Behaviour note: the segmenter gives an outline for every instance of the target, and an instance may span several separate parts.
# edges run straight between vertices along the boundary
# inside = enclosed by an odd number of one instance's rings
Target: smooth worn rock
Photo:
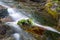
[[[12,19],[9,15],[8,11],[6,10],[8,9],[0,5],[0,21],[5,22],[11,22],[12,20]]]

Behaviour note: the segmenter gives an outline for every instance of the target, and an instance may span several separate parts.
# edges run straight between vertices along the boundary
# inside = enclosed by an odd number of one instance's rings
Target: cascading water
[[[20,40],[20,35],[18,33],[14,33],[16,34],[13,34],[13,36],[15,39],[16,40]]]
[[[9,15],[12,19],[13,20],[15,21],[13,22],[7,22],[6,25],[9,25],[11,29],[15,32],[13,35],[13,36],[15,39],[16,40],[22,40],[20,38],[21,28],[16,24],[18,20],[25,18],[29,18],[28,17],[19,12],[17,12],[14,8],[10,8],[12,7],[6,5],[5,3],[1,2],[0,1],[0,5],[1,5],[6,8],[7,8],[7,10],[9,14]]]
[[[15,21],[11,22],[7,22],[6,24],[10,26],[13,31],[14,29],[15,33],[14,32],[13,36],[15,39],[16,40],[20,40],[20,38],[21,28],[17,25],[17,21],[22,19],[26,19],[30,17],[25,16],[23,13],[19,12],[14,8],[10,8],[12,7],[6,5],[5,3],[1,2],[0,1],[0,5],[4,6],[5,7],[6,7],[10,17],[13,18],[11,19]],[[43,26],[39,24],[39,26],[52,31],[58,32],[60,35],[60,32],[59,32],[52,28],[47,26],[48,27]],[[36,25],[38,25],[37,23]]]
[[[10,8],[8,8],[9,16],[11,16],[14,21],[16,21],[22,19],[28,18],[28,17],[24,15],[20,12],[18,12],[14,9]]]

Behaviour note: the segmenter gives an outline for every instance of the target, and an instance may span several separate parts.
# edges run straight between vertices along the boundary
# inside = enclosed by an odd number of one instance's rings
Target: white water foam
[[[14,9],[16,8],[11,8],[11,7],[6,5],[5,3],[1,2],[0,1],[0,5],[1,5],[5,7],[6,7],[10,17],[15,21],[13,22],[7,22],[6,24],[10,26],[13,30],[15,30],[16,33],[20,33],[21,29],[17,24],[18,21],[22,19],[25,19],[30,18],[26,16],[21,13],[22,12],[18,12]],[[50,27],[41,25],[40,24],[36,24],[37,26],[42,27],[48,30],[49,30],[60,33],[60,32],[59,32],[56,30]],[[15,36],[16,40],[19,40],[19,36],[20,38],[19,34],[14,34],[14,38]],[[18,36],[18,37],[17,38],[17,36]]]

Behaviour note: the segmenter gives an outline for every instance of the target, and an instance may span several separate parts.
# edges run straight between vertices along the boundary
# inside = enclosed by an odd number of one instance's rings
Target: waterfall
[[[19,21],[17,20],[28,18],[28,17],[24,15],[20,12],[18,12],[14,9],[10,8],[8,8],[9,16],[11,16],[14,21]]]
[[[20,12],[18,12],[15,8],[11,8],[11,7],[2,2],[0,2],[0,5],[6,8],[7,8],[7,10],[9,14],[9,15],[12,19],[13,20],[15,21],[13,22],[6,22],[6,25],[11,26],[9,27],[13,30],[12,31],[16,32],[13,34],[13,36],[15,39],[16,40],[20,40],[20,35],[22,30],[21,29],[17,24],[17,21],[23,19],[28,18],[28,17],[24,15]]]
[[[14,8],[12,8],[4,3],[2,2],[0,2],[0,5],[4,6],[5,7],[6,7],[10,17],[13,18],[11,19],[15,21],[13,22],[7,22],[6,24],[10,26],[13,31],[14,29],[15,33],[14,32],[13,36],[16,40],[20,40],[20,35],[21,29],[17,24],[18,20],[25,19],[26,19],[30,18],[24,15],[22,15],[24,14],[18,11]],[[39,24],[40,25],[36,24],[37,25],[40,27],[42,27],[46,29],[54,31],[59,33],[60,35],[60,32],[59,32],[52,28],[48,26],[47,27]]]

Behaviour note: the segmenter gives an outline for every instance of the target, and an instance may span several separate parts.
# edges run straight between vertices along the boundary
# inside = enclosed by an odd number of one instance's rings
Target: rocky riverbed
[[[25,16],[28,16],[30,18],[34,19],[34,22],[40,23],[38,23],[44,25],[44,26],[51,26],[52,28],[54,28],[60,32],[60,20],[59,19],[60,19],[60,16],[59,15],[60,15],[60,12],[58,12],[59,11],[57,8],[57,7],[59,7],[59,6],[57,6],[57,2],[56,3],[50,0],[0,0],[1,2],[0,3],[3,2],[3,3],[6,3],[4,5],[6,4],[6,5],[8,5],[9,7],[11,7],[11,8],[16,8],[18,11],[22,12],[22,14],[24,14]],[[15,32],[14,30],[12,31],[10,27],[6,27],[7,25],[4,25],[5,22],[13,22],[14,20],[11,18],[11,16],[10,17],[8,11],[7,11],[7,8],[1,5],[0,5],[0,27],[1,29],[0,29],[0,34],[1,36],[0,36],[0,40],[19,40],[14,38],[11,34],[13,34]],[[35,38],[32,35],[27,32],[25,32],[24,30],[21,30],[22,31],[22,34],[21,34],[21,40],[37,40],[38,39],[38,40],[48,40],[49,38],[48,39],[45,39],[45,36],[44,36],[44,39],[40,37],[40,38],[39,37],[38,38]],[[60,40],[60,37],[57,40]],[[58,11],[56,12],[56,8]],[[18,17],[20,17],[19,15]],[[29,14],[31,14],[29,15]],[[53,13],[54,13],[54,14]],[[17,14],[16,14],[17,15]],[[31,16],[32,15],[32,16]],[[1,34],[2,34],[2,35]],[[41,39],[40,39],[41,38]],[[51,39],[50,39],[51,40]]]

